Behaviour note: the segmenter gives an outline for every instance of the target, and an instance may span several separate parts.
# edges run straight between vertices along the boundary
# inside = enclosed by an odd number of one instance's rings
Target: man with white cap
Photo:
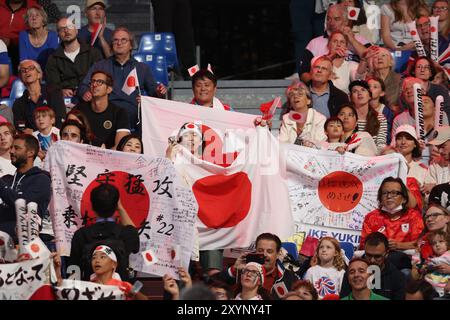
[[[435,132],[434,139],[428,142],[431,145],[436,146],[441,156],[440,160],[434,163],[429,167],[428,172],[425,178],[425,182],[427,190],[429,190],[437,184],[445,183],[450,181],[450,126],[446,125],[438,128]]]
[[[112,34],[112,30],[106,27],[106,15],[105,13],[106,5],[104,0],[86,0],[85,13],[88,23],[80,29],[78,34],[78,38],[87,44],[91,44],[94,39],[93,47],[97,48],[102,54],[104,58],[109,58],[112,54],[111,48]],[[101,31],[97,31],[99,27]]]

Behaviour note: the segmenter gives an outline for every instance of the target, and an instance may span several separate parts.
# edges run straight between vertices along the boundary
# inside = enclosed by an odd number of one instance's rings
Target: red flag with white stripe
[[[94,46],[94,44],[98,37],[103,27],[103,25],[99,23],[95,23],[93,27],[93,32],[91,33],[91,37],[90,46]]]

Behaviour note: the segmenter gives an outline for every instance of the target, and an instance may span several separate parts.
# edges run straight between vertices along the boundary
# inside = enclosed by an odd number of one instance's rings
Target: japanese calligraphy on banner
[[[60,286],[55,287],[55,292],[57,300],[125,300],[125,296],[118,286],[103,285],[91,282],[76,280],[72,280],[64,279]]]
[[[131,266],[137,270],[161,276],[180,265],[187,269],[194,239],[194,228],[197,210],[197,204],[191,191],[178,181],[173,165],[168,159],[115,151],[64,141],[59,141],[49,149],[46,157],[45,168],[50,172],[52,180],[52,201],[49,207],[52,218],[57,247],[61,255],[66,256],[70,255],[70,246],[73,235],[80,227],[94,223],[95,217],[91,207],[90,198],[91,190],[101,184],[112,184],[118,188],[121,202],[134,224],[139,230],[141,251],[152,250],[158,261],[150,265],[143,263],[141,254],[130,255]],[[174,262],[172,256],[173,247],[179,247],[178,261]],[[114,216],[119,220],[117,211]]]
[[[28,260],[16,263],[0,264],[0,300],[28,300],[42,287],[49,283],[50,263],[53,261],[47,256],[46,256],[38,259]]]
[[[407,165],[403,157],[396,153],[383,156],[370,158],[348,153],[341,155],[334,151],[324,151],[293,145],[285,145],[286,166],[288,175],[288,185],[292,211],[296,232],[305,232],[309,235],[318,238],[328,235],[335,237],[338,241],[359,244],[359,237],[365,215],[378,207],[377,193],[383,179],[390,176],[399,177],[406,181]]]

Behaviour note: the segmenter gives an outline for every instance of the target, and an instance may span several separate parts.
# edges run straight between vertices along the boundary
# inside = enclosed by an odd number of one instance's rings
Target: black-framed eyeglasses
[[[95,86],[107,85],[107,82],[105,80],[97,79],[92,79],[89,84],[90,86],[97,85]]]
[[[401,191],[383,191],[381,194],[382,197],[396,197],[402,195],[403,195]]]
[[[36,70],[36,66],[32,65],[33,66],[25,67],[21,67],[19,71],[22,73],[27,73],[27,72]]]
[[[424,216],[424,220],[427,220],[433,218],[431,219],[436,219],[438,216],[443,215],[444,215],[444,213],[434,212],[436,213],[431,213]]]

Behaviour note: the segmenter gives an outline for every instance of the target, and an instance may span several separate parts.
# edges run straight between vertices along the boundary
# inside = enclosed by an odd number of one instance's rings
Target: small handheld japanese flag
[[[139,83],[137,73],[136,68],[133,68],[130,73],[125,80],[124,85],[123,83],[122,91],[129,95],[135,91],[137,86],[138,87],[139,87]]]
[[[141,252],[144,262],[147,265],[152,265],[158,262],[159,261],[156,255],[155,254],[152,249],[148,249],[148,250]]]
[[[200,68],[199,67],[198,65],[195,65],[191,67],[188,70],[188,72],[191,77],[196,73],[198,72]]]
[[[281,107],[281,97],[277,96],[274,100],[264,103],[260,105],[260,110],[263,114],[262,120],[268,120],[272,119],[276,111],[276,109]]]
[[[25,249],[25,253],[27,253],[32,257],[30,258],[35,259],[39,257],[41,258],[45,257],[49,257],[51,254],[47,247],[46,246],[42,241],[40,238],[36,238],[31,242],[26,245],[24,249]]]
[[[293,111],[290,111],[289,114],[289,119],[291,119],[291,120],[301,124],[301,123],[305,123],[306,121],[307,116],[306,113],[301,113]]]
[[[359,17],[360,9],[356,7],[348,7],[347,10],[348,19],[351,20],[355,20],[355,22],[358,18]]]
[[[95,23],[97,24],[94,24],[94,28],[92,34],[91,32],[91,37],[90,46],[94,46],[94,44],[98,37],[103,27],[103,25],[99,23]]]

